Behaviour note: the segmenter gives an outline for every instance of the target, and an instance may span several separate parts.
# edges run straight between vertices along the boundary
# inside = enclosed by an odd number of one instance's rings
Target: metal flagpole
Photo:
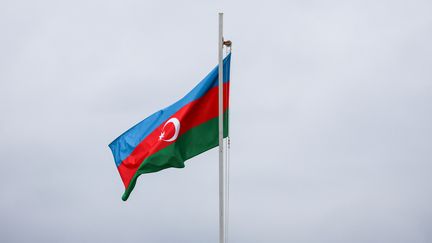
[[[219,32],[218,49],[219,67],[218,74],[219,98],[218,102],[219,114],[219,243],[225,243],[225,182],[225,177],[223,140],[223,44],[223,13],[219,13]]]

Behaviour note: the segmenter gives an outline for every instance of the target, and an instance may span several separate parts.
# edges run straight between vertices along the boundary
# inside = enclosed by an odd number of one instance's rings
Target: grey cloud
[[[217,11],[225,11],[225,37],[233,41],[231,104],[231,131],[232,141],[231,162],[230,232],[231,242],[393,242],[432,242],[432,180],[430,176],[432,156],[432,46],[432,26],[431,3],[427,1],[270,1],[265,2],[229,1],[212,2],[86,1],[63,2],[51,1],[4,1],[0,3],[0,150],[1,157],[0,184],[0,242],[149,242],[153,243],[192,242],[217,242],[218,230],[217,152],[213,150],[188,161],[185,170],[171,169],[141,177],[128,203],[120,200],[123,188],[107,145],[123,131],[153,112],[177,100],[195,85],[217,63]]]

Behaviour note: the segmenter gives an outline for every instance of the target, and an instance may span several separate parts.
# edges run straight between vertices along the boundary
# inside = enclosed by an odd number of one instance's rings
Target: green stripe
[[[122,201],[126,201],[134,188],[138,177],[143,174],[156,172],[170,167],[179,168],[185,168],[184,162],[191,158],[217,146],[218,146],[218,116],[204,123],[189,130],[181,136],[177,138],[176,142],[150,156],[144,160],[132,179],[128,187],[125,191],[122,197]],[[228,110],[224,114],[224,137],[228,137]]]

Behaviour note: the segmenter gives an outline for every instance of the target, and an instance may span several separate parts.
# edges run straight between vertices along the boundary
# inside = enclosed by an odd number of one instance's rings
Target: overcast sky
[[[428,0],[304,1],[155,1],[124,0],[120,1],[40,1],[0,0],[0,242],[87,242],[218,243],[218,168],[217,149],[187,161],[185,169],[172,169],[141,176],[128,202],[120,200],[124,188],[107,145],[120,134],[149,115],[181,98],[217,64],[217,12],[225,11],[225,38],[233,41],[231,85],[231,173],[230,242],[253,243],[431,243],[432,237],[432,2]]]

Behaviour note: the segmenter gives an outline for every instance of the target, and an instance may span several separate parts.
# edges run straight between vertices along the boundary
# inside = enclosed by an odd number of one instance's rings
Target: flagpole
[[[219,115],[219,173],[219,243],[225,243],[225,184],[224,186],[225,178],[224,157],[223,134],[223,73],[223,18],[223,13],[219,13],[219,29],[218,52],[219,64],[218,75],[219,97],[218,101]]]

